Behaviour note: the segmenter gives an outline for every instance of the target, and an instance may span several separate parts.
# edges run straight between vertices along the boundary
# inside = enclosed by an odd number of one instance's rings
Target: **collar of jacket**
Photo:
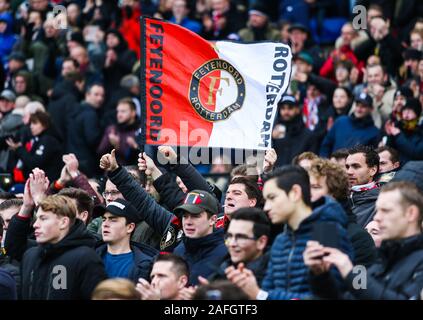
[[[191,251],[195,252],[197,250],[201,248],[210,247],[216,247],[219,243],[223,243],[224,241],[223,237],[224,233],[224,232],[223,228],[220,228],[208,235],[200,238],[191,238],[184,236],[183,241],[184,244],[187,250],[187,251]]]
[[[372,181],[372,182],[366,184],[353,186],[351,187],[351,191],[354,192],[360,192],[372,190],[378,188],[378,184],[377,186],[376,182]]]
[[[392,265],[392,264],[409,255],[413,252],[419,250],[423,250],[423,235],[421,232],[420,234],[398,240],[387,240],[383,241],[379,250],[381,256],[384,260],[387,266]]]
[[[374,125],[374,123],[373,119],[371,115],[369,115],[364,118],[356,118],[356,116],[352,113],[350,116],[353,124],[356,126],[365,128],[366,127],[370,127]]]

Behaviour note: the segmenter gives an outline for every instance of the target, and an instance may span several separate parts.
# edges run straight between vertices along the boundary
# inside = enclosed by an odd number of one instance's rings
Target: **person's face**
[[[186,237],[191,238],[200,238],[212,233],[214,224],[216,220],[216,215],[211,216],[210,220],[207,216],[207,214],[204,210],[201,214],[191,214],[184,211],[182,220],[183,228]]]
[[[362,119],[366,117],[371,114],[372,110],[372,108],[367,106],[364,104],[360,102],[357,102],[354,109],[354,114],[357,119]]]
[[[106,211],[102,218],[102,233],[103,241],[110,244],[115,244],[126,238],[129,238],[131,233],[135,229],[135,224],[133,223],[126,224],[126,219],[123,217],[116,216]]]
[[[307,97],[310,99],[314,99],[320,96],[320,92],[315,85],[310,85],[310,83],[307,87]]]
[[[312,71],[312,66],[307,63],[304,61],[300,59],[296,59],[295,64],[297,68],[298,73],[299,72],[308,74],[309,73]]]
[[[324,196],[329,194],[329,190],[326,181],[327,178],[324,176],[320,176],[320,177],[310,174],[310,179],[311,197],[311,201],[313,202],[319,199]]]
[[[382,12],[378,11],[379,10],[369,9],[367,12],[367,21],[369,25],[370,23],[370,22],[373,18],[378,17],[382,15]]]
[[[5,32],[7,28],[7,23],[3,21],[0,21],[0,34],[6,33]]]
[[[226,233],[226,239],[225,243],[228,249],[228,251],[231,257],[231,261],[235,264],[242,262],[246,264],[258,258],[262,253],[266,244],[262,240],[260,241],[254,237],[253,228],[254,225],[252,221],[240,220],[231,220],[228,229]]]
[[[2,113],[6,113],[10,111],[14,108],[14,103],[5,99],[0,97],[0,112]]]
[[[135,110],[132,110],[130,106],[126,103],[122,103],[117,106],[117,122],[120,124],[129,123],[135,120],[136,114]]]
[[[45,127],[41,124],[42,123],[38,121],[34,121],[30,123],[30,127],[31,133],[33,136],[37,136],[41,134],[45,129]]]
[[[77,69],[72,61],[65,61],[62,65],[62,73],[61,71],[62,76],[65,76],[73,72],[76,72],[77,70]]]
[[[341,35],[343,42],[344,45],[350,45],[352,40],[353,39],[355,34],[354,30],[351,25],[346,25],[342,27],[341,31]]]
[[[26,92],[27,86],[25,78],[21,76],[16,76],[18,77],[15,77],[14,84],[15,92],[18,94],[22,94]]]
[[[405,67],[409,68],[412,73],[415,74],[417,73],[418,69],[419,60],[409,59],[404,62]]]
[[[68,19],[70,23],[76,23],[77,20],[80,13],[79,7],[75,4],[70,4],[67,8],[67,13]]]
[[[281,117],[283,121],[288,121],[286,122],[293,120],[300,112],[300,111],[299,107],[286,104],[283,104],[281,107],[279,112]]]
[[[333,97],[333,105],[335,109],[339,110],[343,109],[347,106],[348,102],[348,96],[344,90],[339,88],[335,90]]]
[[[48,5],[48,0],[30,0],[30,6],[35,10],[39,11],[43,11],[47,9]]]
[[[417,50],[421,50],[423,47],[423,40],[419,33],[412,33],[410,37],[410,41],[411,47]]]
[[[292,30],[290,34],[289,35],[291,42],[296,45],[300,44],[303,45],[307,38],[307,33],[304,32],[300,30]]]
[[[337,67],[335,73],[336,79],[338,83],[341,83],[347,81],[349,77],[349,73],[348,69],[342,66],[343,67]]]
[[[168,261],[159,261],[153,264],[152,270],[150,274],[151,284],[154,289],[160,289],[160,294],[161,300],[173,300],[178,298],[179,291],[185,287],[188,281],[187,277],[186,275],[178,276],[175,271],[175,269],[172,262]]]
[[[18,70],[23,67],[24,64],[20,61],[19,60],[11,59],[8,63],[9,71],[13,73],[14,72]]]
[[[4,0],[0,0],[0,13],[2,13],[8,10],[10,6],[8,2],[9,1]]]
[[[367,80],[368,84],[372,85],[375,84],[383,85],[384,79],[384,75],[382,67],[378,66],[374,66],[367,69]]]
[[[408,108],[403,110],[402,111],[402,119],[407,121],[411,121],[416,119],[417,117],[417,115],[414,110]]]
[[[54,22],[50,21],[46,21],[44,24],[43,29],[44,27],[45,34],[47,38],[52,38],[56,36],[57,32],[56,28],[55,30]]]
[[[4,230],[7,230],[11,219],[12,219],[12,217],[18,213],[19,213],[20,208],[18,207],[10,207],[10,208],[0,211],[0,216],[2,219],[4,223]]]
[[[37,214],[37,218],[33,226],[35,230],[34,234],[36,239],[36,242],[40,244],[49,243],[53,244],[58,242],[62,239],[64,234],[69,228],[69,217],[61,217],[57,215],[50,211],[45,211],[39,208]]]
[[[40,12],[36,11],[31,11],[30,15],[29,13],[28,23],[32,23],[34,24],[34,28],[41,28],[43,20],[42,19]]]
[[[380,234],[379,226],[377,222],[373,220],[365,227],[366,231],[370,234],[374,242],[376,247],[379,248],[381,244],[382,240]]]
[[[399,190],[395,190],[391,191],[383,192],[380,193],[376,202],[376,213],[374,219],[379,225],[380,235],[381,240],[396,240],[400,239],[404,237],[407,231],[409,226],[409,222],[404,209],[401,203],[401,196]]]
[[[211,5],[212,9],[218,13],[224,13],[229,7],[229,1],[227,0],[212,0],[211,3]]]
[[[106,41],[107,47],[110,48],[114,48],[118,46],[120,41],[118,37],[114,34],[113,33],[109,33],[107,36]]]
[[[80,66],[84,66],[84,65],[88,64],[89,60],[87,52],[83,47],[77,46],[75,47],[73,47],[70,52],[70,57],[74,59],[78,62]]]
[[[249,199],[247,194],[245,190],[245,185],[241,183],[229,184],[226,194],[224,205],[224,211],[226,215],[230,218],[231,214],[235,211],[240,208],[254,207],[256,203],[256,199]]]
[[[90,104],[95,108],[97,109],[101,107],[104,101],[104,95],[105,95],[103,87],[95,85],[95,86],[92,87],[90,91],[86,93],[86,101]]]
[[[423,78],[423,59],[419,61],[418,68],[418,72],[421,78],[422,76]]]
[[[184,17],[187,15],[187,11],[186,4],[185,0],[175,0],[174,2],[173,0],[172,9],[173,15],[176,17]]]
[[[357,153],[348,156],[346,162],[346,168],[349,180],[350,186],[363,185],[371,182],[377,170],[376,168],[369,168],[366,162],[366,159],[364,153]]]
[[[396,110],[400,110],[406,103],[406,97],[402,95],[396,95],[394,99],[393,109]]]
[[[279,188],[276,183],[276,179],[269,179],[264,185],[263,190],[263,194],[265,201],[264,210],[268,215],[273,225],[288,222],[295,210],[295,204],[292,200],[290,194],[287,195],[285,191]]]
[[[380,160],[379,161],[379,172],[382,173],[390,171],[395,169],[398,168],[399,164],[400,163],[396,163],[394,164],[391,159],[391,154],[389,153],[390,152],[386,150],[379,153],[379,155]]]
[[[267,17],[262,15],[254,14],[250,14],[249,17],[249,21],[250,25],[254,28],[261,28],[266,25],[267,19]]]
[[[103,194],[103,196],[106,202],[106,205],[110,204],[109,203],[118,199],[123,199],[123,195],[122,194],[117,188],[115,184],[114,184],[108,179],[106,182],[105,186],[105,190]]]

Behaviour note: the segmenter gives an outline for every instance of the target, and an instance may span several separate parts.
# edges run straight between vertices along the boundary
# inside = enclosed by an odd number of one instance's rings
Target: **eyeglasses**
[[[106,191],[102,193],[102,195],[105,199],[106,198],[109,196],[117,196],[121,194],[121,192],[117,190],[112,190],[114,191]]]
[[[247,235],[241,234],[236,234],[226,233],[224,236],[225,244],[229,244],[232,239],[234,239],[236,243],[240,244],[243,243],[244,243],[249,240],[253,240],[253,241],[257,240],[256,237],[248,237]]]

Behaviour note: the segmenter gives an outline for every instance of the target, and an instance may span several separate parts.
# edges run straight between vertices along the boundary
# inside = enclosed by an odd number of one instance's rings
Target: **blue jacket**
[[[220,264],[228,252],[224,242],[224,236],[223,238],[224,231],[223,229],[219,229],[211,234],[200,238],[190,238],[184,237],[182,242],[176,247],[173,253],[185,259],[189,265],[190,271],[190,285],[198,285],[198,275],[207,278],[217,270]]]
[[[397,136],[389,136],[387,144],[392,147],[399,151],[400,155],[401,164],[405,164],[407,162],[411,160],[423,160],[423,127],[419,126],[416,130],[411,133],[408,133],[402,130]]]
[[[279,300],[302,299],[310,298],[312,295],[309,283],[309,268],[304,264],[303,255],[307,241],[311,240],[312,227],[317,222],[334,222],[337,224],[341,250],[346,253],[351,257],[353,256],[353,250],[346,233],[347,217],[341,205],[329,197],[325,197],[324,204],[316,208],[309,217],[302,221],[297,230],[292,230],[287,224],[284,232],[277,236],[271,248],[270,255],[270,259],[265,278],[262,283],[262,289],[268,293],[268,300]]]
[[[9,55],[11,52],[14,45],[18,38],[13,32],[12,28],[13,24],[13,19],[10,13],[2,13],[4,14],[0,14],[0,21],[4,21],[7,25],[6,29],[4,33],[0,33],[0,63],[5,64]]]
[[[358,120],[352,115],[350,116],[342,116],[338,118],[323,140],[320,150],[320,156],[325,157],[329,157],[333,151],[343,148],[349,148],[359,144],[367,145],[376,147],[380,137],[379,129],[375,126],[371,116]]]

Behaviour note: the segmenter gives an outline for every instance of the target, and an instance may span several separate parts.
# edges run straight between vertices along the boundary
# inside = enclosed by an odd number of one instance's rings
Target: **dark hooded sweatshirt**
[[[25,253],[22,262],[22,295],[23,299],[40,300],[63,300],[90,299],[92,292],[99,282],[107,278],[101,259],[92,248],[94,247],[95,241],[81,221],[77,219],[67,235],[60,241],[55,244],[44,244],[28,249]]]

